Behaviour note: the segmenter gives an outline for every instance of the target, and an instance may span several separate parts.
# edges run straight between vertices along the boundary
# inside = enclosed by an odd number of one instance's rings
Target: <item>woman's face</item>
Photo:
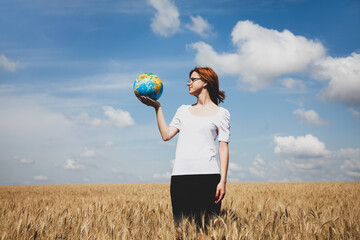
[[[193,72],[190,77],[189,82],[187,84],[189,88],[189,93],[190,95],[194,95],[196,96],[201,92],[205,85],[204,86],[205,82],[203,81],[202,81],[200,76],[197,72]]]

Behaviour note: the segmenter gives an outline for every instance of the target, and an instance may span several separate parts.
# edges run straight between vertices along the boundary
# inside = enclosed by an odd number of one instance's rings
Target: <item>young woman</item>
[[[225,96],[224,92],[219,90],[219,83],[217,75],[210,67],[195,67],[189,74],[190,80],[186,83],[189,88],[189,93],[197,98],[197,103],[190,105],[183,105],[179,107],[169,126],[166,124],[160,103],[147,97],[139,97],[140,101],[146,105],[154,107],[156,112],[158,127],[163,140],[167,141],[171,139],[179,132],[177,145],[175,162],[171,179],[171,197],[174,221],[176,227],[180,227],[179,225],[183,217],[189,217],[194,219],[198,227],[204,227],[203,223],[207,224],[211,216],[220,213],[221,201],[224,198],[226,190],[226,182],[229,158],[229,151],[228,144],[230,140],[230,115],[227,109],[218,106],[218,104],[224,100]],[[217,148],[215,144],[216,137],[219,142],[219,151],[220,169],[216,160]]]

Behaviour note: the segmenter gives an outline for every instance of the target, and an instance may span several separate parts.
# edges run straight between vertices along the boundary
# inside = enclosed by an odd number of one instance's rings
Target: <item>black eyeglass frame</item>
[[[190,78],[190,79],[187,83],[187,84],[191,84],[198,80],[202,80],[202,78]]]

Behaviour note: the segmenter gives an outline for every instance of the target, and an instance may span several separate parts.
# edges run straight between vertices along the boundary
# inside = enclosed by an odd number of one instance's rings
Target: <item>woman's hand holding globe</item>
[[[148,106],[154,107],[156,109],[160,107],[162,105],[159,102],[148,97],[141,96],[137,98],[144,104]]]

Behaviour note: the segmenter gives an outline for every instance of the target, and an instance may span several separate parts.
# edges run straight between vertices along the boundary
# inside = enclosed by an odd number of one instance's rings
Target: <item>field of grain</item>
[[[0,239],[174,239],[175,233],[172,217],[169,193],[169,184],[108,184],[106,185],[54,185],[32,186],[0,186]],[[207,234],[208,239],[360,239],[360,183],[229,183],[227,187],[227,194],[223,204],[221,215],[212,222]],[[185,222],[183,228],[183,239],[196,239],[198,235],[194,226],[191,222]]]

